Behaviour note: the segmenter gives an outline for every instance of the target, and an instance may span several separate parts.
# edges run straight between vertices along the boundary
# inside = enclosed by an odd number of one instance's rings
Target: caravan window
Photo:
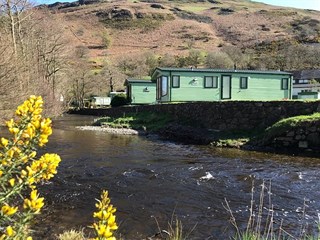
[[[218,77],[210,76],[205,76],[204,79],[204,88],[217,88],[218,86]]]
[[[179,88],[180,86],[180,76],[172,76],[172,88]]]
[[[240,89],[247,89],[248,87],[248,77],[240,77]]]
[[[282,78],[281,85],[281,89],[284,90],[288,90],[289,79],[287,78]]]
[[[167,95],[168,91],[168,77],[166,76],[162,76],[161,81],[161,96],[163,96]]]

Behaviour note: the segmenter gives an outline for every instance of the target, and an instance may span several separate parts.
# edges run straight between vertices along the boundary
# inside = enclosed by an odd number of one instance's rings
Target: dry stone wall
[[[271,147],[276,148],[289,148],[297,150],[306,150],[316,152],[320,152],[320,124],[319,120],[314,122],[304,122],[299,124],[299,125],[268,139],[263,139],[262,145]]]

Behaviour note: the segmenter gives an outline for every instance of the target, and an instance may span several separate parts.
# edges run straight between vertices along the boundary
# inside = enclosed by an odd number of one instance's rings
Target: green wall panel
[[[156,101],[156,85],[153,83],[131,83],[131,104],[146,104],[155,103]],[[147,87],[147,91],[146,89]]]

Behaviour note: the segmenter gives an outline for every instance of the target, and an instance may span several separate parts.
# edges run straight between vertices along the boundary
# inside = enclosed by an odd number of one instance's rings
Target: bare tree
[[[65,66],[65,52],[64,47],[65,43],[56,29],[54,19],[47,20],[48,18],[45,13],[41,13],[36,9],[29,9],[30,5],[27,0],[0,0],[0,39],[1,43],[0,48],[0,97],[6,98],[8,102],[12,103],[12,107],[6,104],[7,109],[13,108],[30,94],[37,94],[42,95],[50,106],[49,110],[58,109],[60,104],[55,95],[61,81],[64,81],[62,71]]]
[[[129,57],[125,57],[119,60],[117,66],[120,71],[125,75],[131,78],[135,77],[136,78],[142,78],[146,76],[148,76],[149,72],[148,66],[146,64],[146,58],[143,54],[139,54],[139,55],[132,56],[128,58]]]
[[[94,83],[91,78],[90,71],[89,69],[84,66],[82,68],[78,69],[71,70],[69,74],[71,85],[69,92],[68,100],[70,104],[75,106],[76,108],[80,109],[85,107],[85,98],[89,96],[91,92],[92,86]]]
[[[177,64],[175,60],[174,56],[173,56],[169,54],[165,54],[164,56],[159,57],[159,67],[177,67]]]
[[[203,64],[205,57],[205,53],[201,51],[197,50],[191,50],[190,49],[189,54],[186,58],[187,62],[188,65],[192,67],[197,67],[202,64]]]
[[[315,69],[320,68],[320,60],[319,56],[320,52],[320,47],[316,46],[305,45],[299,44],[294,44],[296,45],[291,45],[286,48],[281,52],[279,54],[283,55],[285,59],[285,68],[288,70]]]
[[[235,68],[243,69],[247,69],[251,60],[250,57],[250,55],[243,53],[242,49],[238,47],[234,46],[225,46],[227,47],[223,47],[222,51],[229,55],[229,57],[234,63]]]
[[[28,11],[26,10],[30,10],[32,6],[28,0],[0,0],[0,13],[7,16],[8,29],[10,33],[11,37],[11,41],[14,53],[16,55],[18,54],[18,50],[17,48],[18,42],[22,43],[23,42],[22,33],[23,29],[22,25],[25,20],[32,14],[32,11]],[[22,48],[22,52],[24,52],[23,49],[23,44],[18,45]]]
[[[234,63],[229,56],[229,55],[223,52],[209,52],[206,58],[206,67],[211,68],[225,68],[229,69],[233,68],[234,64]]]
[[[106,63],[101,73],[100,80],[103,79],[101,82],[104,86],[100,88],[105,89],[105,92],[108,93],[115,91],[119,91],[124,89],[124,80],[125,80],[127,76],[119,71],[119,69],[115,66],[110,63]]]

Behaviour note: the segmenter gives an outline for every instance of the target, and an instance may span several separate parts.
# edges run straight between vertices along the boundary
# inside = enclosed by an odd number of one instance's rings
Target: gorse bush
[[[57,172],[57,168],[61,160],[57,154],[51,154],[47,153],[37,158],[37,147],[43,147],[48,141],[48,137],[52,134],[51,121],[49,118],[45,118],[41,117],[43,102],[41,97],[32,96],[18,107],[15,113],[17,118],[6,122],[9,131],[12,135],[12,139],[0,138],[0,236],[0,240],[32,240],[30,224],[34,216],[39,214],[45,202],[43,198],[38,193],[36,184],[50,180]],[[93,224],[93,227],[96,231],[97,240],[115,240],[112,232],[118,228],[113,214],[116,210],[110,203],[107,192],[104,191],[101,196],[102,200],[98,202],[97,206],[99,211],[94,213],[94,217],[99,218],[98,222]]]
[[[40,197],[37,191],[36,184],[42,181],[46,181],[53,177],[61,159],[57,154],[45,154],[37,159],[36,147],[43,147],[48,141],[48,137],[52,134],[51,119],[41,117],[43,101],[41,97],[32,96],[16,109],[17,120],[12,119],[6,123],[8,129],[12,135],[12,139],[1,138],[0,155],[0,184],[1,188],[0,195],[0,219],[1,233],[0,240],[15,239],[31,239],[29,225],[34,215],[39,214],[41,209],[44,205],[44,198]],[[26,192],[29,192],[29,197],[24,197],[21,195]]]

